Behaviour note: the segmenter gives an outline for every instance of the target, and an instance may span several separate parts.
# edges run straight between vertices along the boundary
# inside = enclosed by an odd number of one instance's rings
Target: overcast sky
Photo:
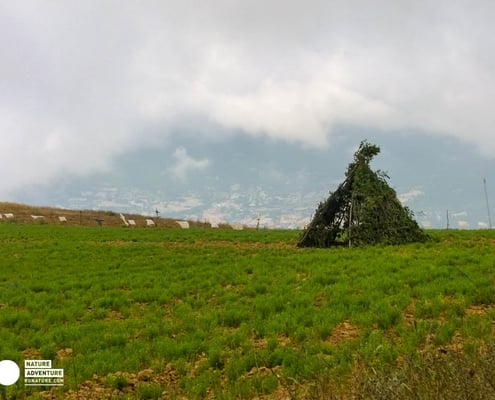
[[[164,162],[161,171],[174,177],[177,192],[191,190],[191,175],[243,184],[243,173],[233,168],[219,176],[215,169],[226,155],[210,149],[225,147],[231,154],[242,153],[242,137],[268,146],[279,163],[271,171],[273,180],[284,179],[282,167],[295,156],[302,165],[311,165],[316,153],[341,154],[343,163],[333,179],[341,177],[360,138],[379,136],[381,146],[405,154],[410,166],[401,168],[401,174],[409,174],[399,185],[403,196],[424,197],[430,191],[428,169],[442,168],[438,181],[454,178],[448,172],[457,160],[465,170],[475,161],[479,174],[494,182],[495,145],[493,101],[495,97],[495,1],[360,1],[352,0],[292,1],[282,0],[218,1],[27,1],[0,1],[0,118],[1,158],[0,200],[43,201],[56,186],[62,203],[63,184],[96,177],[106,179],[104,184],[118,187],[115,174],[118,167],[121,181],[126,179],[124,159],[133,158],[134,168],[128,172],[138,180],[140,166],[146,172],[150,149],[159,150]],[[450,152],[447,156],[424,149],[446,144]],[[423,170],[420,183],[414,183],[414,170]],[[276,145],[286,151],[287,159],[283,162]],[[469,226],[485,223],[478,217]],[[268,166],[271,154],[264,154]]]

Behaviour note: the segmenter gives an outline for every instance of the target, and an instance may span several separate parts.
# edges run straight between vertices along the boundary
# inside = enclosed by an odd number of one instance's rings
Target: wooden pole
[[[352,218],[352,214],[353,202],[352,197],[351,197],[349,213],[349,222],[348,233],[349,237],[348,241],[349,247],[350,249],[352,245],[351,240],[351,234]]]
[[[487,193],[486,182],[486,178],[483,178],[484,188],[485,199],[486,203],[487,213],[488,217],[489,229],[493,229],[492,228],[491,216],[490,211],[488,197]]]

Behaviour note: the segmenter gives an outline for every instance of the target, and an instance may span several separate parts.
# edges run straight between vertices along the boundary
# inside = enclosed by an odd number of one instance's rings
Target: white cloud
[[[418,189],[412,189],[407,192],[399,194],[398,197],[399,201],[404,204],[409,202],[419,197],[424,195],[424,192]]]
[[[177,200],[155,204],[153,207],[159,211],[161,215],[166,216],[185,212],[200,206],[203,204],[202,200],[195,196],[187,196]]]
[[[382,0],[379,6],[367,7],[360,2],[313,2],[276,8],[279,2],[262,3],[254,1],[245,6],[222,4],[209,10],[201,10],[201,20],[193,10],[180,10],[191,25],[198,23],[203,39],[178,36],[192,52],[186,55],[180,52],[172,64],[195,57],[201,69],[163,72],[160,68],[164,60],[152,50],[143,55],[141,73],[153,84],[146,94],[158,116],[163,117],[165,110],[175,109],[179,113],[191,111],[206,115],[213,121],[225,127],[315,146],[325,145],[336,124],[347,123],[384,129],[411,128],[451,135],[494,149],[490,142],[492,117],[488,104],[495,90],[491,73],[491,22],[485,13],[493,7],[487,2],[482,3],[485,11],[473,10],[470,4],[461,2],[447,8],[442,3],[396,3]],[[175,79],[171,97],[169,87],[171,78]],[[166,33],[158,29],[156,42]]]
[[[419,222],[420,226],[425,229],[431,229],[433,226],[432,222],[429,220],[423,220]]]
[[[212,205],[214,209],[221,210],[234,210],[241,211],[242,207],[236,199],[237,198],[231,198],[234,196],[231,196],[231,197],[219,202],[215,203]]]
[[[329,145],[341,124],[391,131],[407,129],[457,137],[478,147],[483,154],[494,158],[495,148],[492,129],[495,119],[491,106],[495,93],[495,54],[493,16],[495,2],[482,0],[474,7],[469,1],[402,2],[383,0],[371,3],[355,0],[288,2],[279,0],[240,2],[217,0],[202,4],[190,0],[140,3],[128,1],[88,2],[70,1],[48,2],[3,2],[0,6],[0,48],[3,57],[0,66],[0,126],[2,150],[0,170],[12,172],[0,182],[0,196],[10,193],[30,183],[44,183],[65,175],[80,175],[110,168],[115,157],[133,149],[148,146],[193,124],[198,134],[216,135],[206,125],[220,128],[217,132],[241,131],[316,147]],[[179,177],[207,167],[206,160],[187,160],[185,152],[176,156],[185,162],[175,171]]]
[[[461,229],[469,229],[470,225],[468,221],[463,220],[459,220],[461,221],[458,221],[458,227]]]
[[[285,214],[280,216],[279,225],[291,229],[299,229],[303,228],[309,224],[312,219],[307,216],[296,213],[291,214]]]
[[[168,169],[176,179],[185,180],[189,174],[195,171],[203,171],[209,167],[210,161],[207,159],[195,159],[190,156],[185,148],[180,147],[175,150],[173,157],[175,161],[173,166]]]
[[[477,224],[479,229],[488,229],[489,227],[487,223],[485,222],[480,222],[482,221],[478,222],[478,224]]]
[[[211,224],[217,225],[225,222],[225,215],[218,213],[213,210],[208,210],[203,212],[203,220],[204,220]]]
[[[450,215],[455,218],[466,217],[468,216],[468,213],[465,211],[458,211],[460,212],[455,212]]]

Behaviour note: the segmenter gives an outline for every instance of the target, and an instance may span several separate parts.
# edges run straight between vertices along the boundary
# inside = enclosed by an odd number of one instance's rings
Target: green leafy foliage
[[[403,207],[394,191],[387,183],[388,176],[383,171],[372,171],[369,164],[373,157],[379,153],[379,147],[363,141],[354,156],[354,161],[350,163],[346,172],[346,179],[328,199],[320,204],[310,224],[299,240],[298,245],[302,247],[327,247],[339,244],[347,244],[354,246],[373,244],[396,244],[425,241],[428,237],[419,227],[413,218],[413,214],[407,207]]]

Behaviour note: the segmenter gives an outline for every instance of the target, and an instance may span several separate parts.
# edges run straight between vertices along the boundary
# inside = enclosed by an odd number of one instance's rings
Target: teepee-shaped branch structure
[[[390,244],[396,244],[426,240],[427,236],[421,229],[413,218],[413,214],[407,207],[403,207],[397,197],[396,193],[387,183],[388,176],[380,171],[371,171],[369,164],[373,157],[379,153],[379,147],[363,141],[354,156],[354,160],[348,167],[344,181],[339,185],[335,192],[331,193],[327,200],[319,204],[313,219],[304,232],[297,245],[301,247],[329,247],[334,245],[345,244],[354,246],[379,243]]]

